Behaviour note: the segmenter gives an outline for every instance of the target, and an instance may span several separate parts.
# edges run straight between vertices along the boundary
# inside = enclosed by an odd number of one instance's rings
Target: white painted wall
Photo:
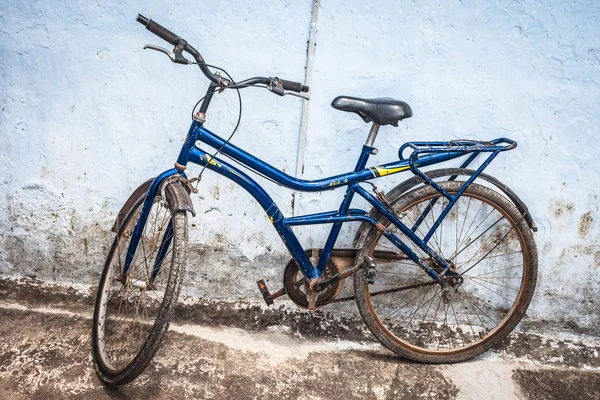
[[[411,105],[415,115],[397,128],[383,127],[376,145],[380,151],[373,164],[394,160],[400,144],[408,140],[481,139],[505,136],[518,140],[519,148],[498,158],[488,171],[508,183],[526,201],[540,229],[536,236],[540,255],[539,287],[529,314],[538,319],[570,320],[589,327],[600,322],[597,297],[600,293],[600,228],[598,224],[598,127],[600,123],[600,3],[593,1],[342,1],[323,1],[320,9],[303,178],[316,178],[351,170],[369,128],[357,116],[332,110],[328,105],[337,94],[402,98]],[[206,89],[206,81],[195,67],[174,66],[163,55],[140,50],[145,43],[164,44],[134,21],[138,12],[153,18],[186,38],[212,63],[223,66],[237,79],[260,74],[298,80],[303,78],[312,5],[311,1],[228,2],[194,2],[186,0],[173,4],[58,3],[50,0],[34,2],[0,1],[0,274],[27,275],[58,281],[95,282],[111,237],[112,219],[128,195],[141,181],[171,167],[188,127],[191,107]],[[254,281],[264,276],[275,286],[288,255],[259,206],[241,189],[206,174],[195,202],[198,214],[191,229],[192,247],[186,289],[222,297],[257,298]],[[233,143],[264,157],[266,161],[293,174],[296,167],[302,100],[276,97],[261,89],[244,90],[244,117]],[[238,101],[233,93],[218,96],[209,114],[208,128],[226,135],[235,123]],[[343,193],[339,191],[322,194],[301,194],[295,199],[295,214],[335,208]],[[259,178],[287,215],[292,212],[291,193]],[[322,246],[327,228],[311,227],[298,232],[306,246]],[[386,177],[379,186],[388,190],[407,176]],[[340,245],[350,245],[354,229],[346,227]]]

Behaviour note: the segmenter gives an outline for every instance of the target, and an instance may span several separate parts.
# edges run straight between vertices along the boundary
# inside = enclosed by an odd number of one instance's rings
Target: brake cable
[[[239,88],[233,87],[236,91],[238,96],[239,106],[239,112],[237,122],[233,130],[229,136],[226,140],[211,156],[211,160],[215,158],[221,151],[230,141],[236,133],[241,121],[242,111],[242,101],[240,92]],[[188,180],[190,187],[193,182],[196,181],[196,186],[193,190],[196,192],[204,171],[209,163],[206,163],[201,170],[198,176],[194,178]],[[235,86],[236,84],[232,77],[227,71],[220,67],[204,63],[203,65],[222,71]],[[192,119],[194,114],[195,109],[206,96],[204,96],[195,104],[192,110]],[[213,90],[221,92],[228,87],[222,86],[220,86]],[[198,64],[197,62],[192,64]]]

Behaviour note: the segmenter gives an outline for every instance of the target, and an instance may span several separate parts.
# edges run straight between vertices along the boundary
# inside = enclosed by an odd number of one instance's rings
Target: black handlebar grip
[[[140,14],[137,15],[136,21],[140,23],[145,26],[148,24],[149,20],[149,19],[145,17]]]
[[[283,89],[298,92],[307,92],[309,91],[309,87],[301,84],[302,83],[297,82],[289,81],[281,79],[279,80],[283,88]]]
[[[162,26],[158,23],[139,14],[138,13],[137,21],[146,26],[146,30],[147,29],[164,40],[173,45],[177,44],[180,37]]]

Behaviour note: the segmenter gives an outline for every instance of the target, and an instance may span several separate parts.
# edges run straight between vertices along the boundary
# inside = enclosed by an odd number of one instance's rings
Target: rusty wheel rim
[[[448,305],[443,305],[438,284],[398,293],[399,306],[388,312],[382,304],[383,295],[371,297],[370,293],[399,286],[400,282],[390,282],[389,276],[398,271],[390,271],[391,264],[387,264],[388,269],[381,271],[379,265],[376,285],[364,287],[368,306],[377,324],[397,343],[416,352],[430,354],[449,354],[482,345],[499,330],[506,326],[523,299],[528,280],[526,264],[529,259],[525,240],[506,211],[499,207],[494,207],[491,201],[471,193],[465,193],[459,202],[467,196],[467,200],[455,207],[444,221],[448,220],[453,212],[458,226],[455,230],[454,240],[459,242],[467,236],[474,238],[487,229],[467,221],[460,224],[460,211],[464,211],[467,220],[470,213],[475,216],[473,220],[481,219],[485,223],[486,212],[479,210],[481,217],[476,216],[478,211],[469,211],[478,200],[483,208],[493,209],[489,217],[490,225],[499,219],[495,226],[478,239],[493,235],[495,230],[507,225],[511,227],[505,241],[518,243],[520,251],[513,254],[505,253],[513,259],[519,254],[520,268],[513,268],[509,265],[493,269],[493,263],[482,269],[483,260],[477,264],[477,253],[470,254],[464,250],[459,254],[443,254],[455,263],[459,272],[469,271],[464,275],[465,283],[456,296]],[[398,280],[407,285],[431,279],[411,261],[400,274],[407,273]],[[517,287],[513,284],[501,290],[513,293],[511,297],[495,303],[482,301],[485,293],[497,292],[496,298],[506,297],[505,293],[499,291],[499,279],[506,281],[519,281]],[[408,216],[402,221],[409,226],[410,218],[417,219],[411,212],[412,207],[428,204],[440,195],[435,194],[424,198],[402,210]],[[429,245],[444,253],[443,244],[453,239],[451,234],[450,239],[441,237],[432,238]],[[382,249],[378,245],[383,236],[379,233],[369,249],[369,255],[376,249]],[[405,309],[412,304],[416,304],[409,313],[402,313],[398,308]],[[496,308],[501,317],[490,315],[490,308]],[[493,250],[487,257],[503,258]],[[509,309],[501,309],[501,303],[512,303]],[[432,219],[425,219],[424,228],[432,225]],[[509,246],[503,245],[496,248],[509,251]],[[468,235],[464,232],[469,226],[472,232]],[[435,205],[432,210],[435,218],[437,210]],[[512,270],[518,270],[522,275],[515,275]],[[447,200],[441,200],[441,205],[447,204]],[[444,315],[444,323],[438,317]],[[494,212],[498,218],[492,220]],[[481,255],[486,256],[485,250]]]
[[[139,245],[126,278],[122,280],[120,276],[130,240],[141,206],[136,211],[120,234],[117,245],[112,254],[110,270],[103,285],[99,312],[98,333],[99,352],[103,363],[107,368],[116,371],[122,370],[134,360],[149,336],[162,305],[169,272],[168,264],[171,263],[173,243],[167,251],[161,269],[155,280],[151,278],[155,259],[164,233],[171,218],[170,212],[162,200],[158,199],[153,204]]]

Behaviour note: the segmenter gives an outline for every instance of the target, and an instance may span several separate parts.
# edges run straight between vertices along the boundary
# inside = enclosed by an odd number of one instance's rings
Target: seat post
[[[373,123],[366,141],[364,146],[373,147],[374,142],[379,130],[380,126],[379,124],[375,123]]]

